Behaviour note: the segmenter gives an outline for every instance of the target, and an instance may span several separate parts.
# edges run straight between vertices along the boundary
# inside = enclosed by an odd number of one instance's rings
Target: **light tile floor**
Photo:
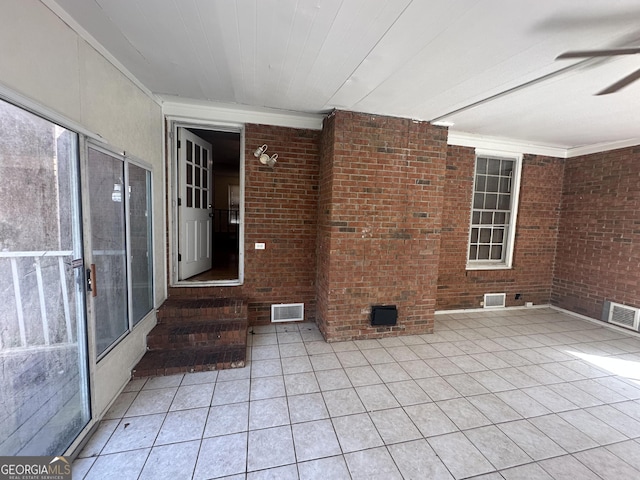
[[[283,324],[255,327],[249,339],[247,368],[136,380],[128,384],[74,464],[74,479],[245,479],[453,479],[640,479],[640,338],[546,308],[438,315],[435,334],[327,344],[313,323]]]

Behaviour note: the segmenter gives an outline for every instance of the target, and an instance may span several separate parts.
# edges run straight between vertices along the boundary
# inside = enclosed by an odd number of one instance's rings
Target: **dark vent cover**
[[[378,325],[382,325],[389,326],[396,325],[397,321],[397,307],[394,305],[373,305],[371,311],[371,325],[375,326]]]

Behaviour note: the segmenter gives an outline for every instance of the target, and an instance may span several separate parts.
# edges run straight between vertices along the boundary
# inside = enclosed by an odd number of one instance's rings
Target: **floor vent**
[[[271,321],[275,322],[304,321],[304,303],[297,303],[295,304],[275,304],[271,305]]]
[[[609,302],[609,312],[607,321],[612,324],[637,331],[639,330],[640,322],[640,309],[635,308],[612,302]]]
[[[506,306],[506,293],[494,293],[490,294],[484,294],[484,300],[483,304],[484,308],[498,308]]]

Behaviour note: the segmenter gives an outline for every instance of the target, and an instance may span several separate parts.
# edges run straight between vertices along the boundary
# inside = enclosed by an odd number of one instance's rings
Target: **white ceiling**
[[[613,95],[593,96],[599,91],[640,67],[640,55],[586,61],[572,69],[580,60],[553,60],[564,51],[640,45],[640,1],[630,0],[324,0],[55,0],[73,19],[113,55],[134,76],[153,93],[164,96],[312,113],[326,112],[334,108],[417,119],[453,122],[452,132],[504,138],[530,144],[568,149],[600,144],[640,143],[640,80]]]

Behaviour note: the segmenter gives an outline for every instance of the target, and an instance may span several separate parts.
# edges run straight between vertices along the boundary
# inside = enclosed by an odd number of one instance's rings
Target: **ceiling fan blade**
[[[635,81],[640,79],[640,68],[632,73],[624,77],[620,80],[611,85],[605,89],[597,93],[596,95],[603,95],[610,94],[616,92]]]
[[[636,54],[640,53],[640,47],[634,47],[632,48],[606,49],[598,50],[569,51],[561,54],[556,57],[556,60],[560,59],[577,58],[602,57],[608,56],[627,55]]]

